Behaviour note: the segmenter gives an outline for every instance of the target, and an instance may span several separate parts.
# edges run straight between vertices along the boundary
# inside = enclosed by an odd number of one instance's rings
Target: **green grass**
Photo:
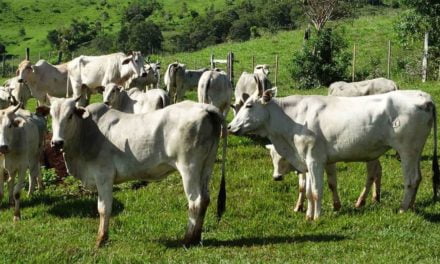
[[[433,139],[431,134],[422,155],[422,181],[416,201],[416,210],[402,214],[396,213],[403,195],[402,176],[398,160],[393,157],[394,151],[390,151],[381,158],[383,170],[382,189],[382,200],[380,204],[372,204],[369,200],[363,209],[354,209],[354,204],[364,184],[366,174],[365,163],[339,163],[337,168],[342,208],[341,212],[333,212],[330,193],[326,187],[323,206],[324,214],[318,222],[306,222],[304,213],[294,213],[293,209],[297,196],[297,177],[293,174],[288,175],[283,182],[272,182],[272,165],[269,154],[262,143],[245,137],[230,136],[227,160],[227,212],[218,224],[215,217],[216,197],[219,185],[220,163],[216,164],[211,183],[211,204],[208,210],[203,232],[203,245],[186,250],[179,244],[187,223],[187,204],[179,175],[175,173],[162,182],[153,183],[139,190],[132,190],[129,183],[115,186],[113,213],[110,224],[110,239],[106,247],[95,251],[94,243],[99,221],[96,206],[96,195],[81,191],[78,181],[70,177],[64,184],[47,186],[46,190],[29,197],[23,194],[22,222],[12,223],[13,211],[7,207],[5,197],[0,205],[0,262],[67,263],[77,262],[154,263],[174,262],[183,263],[253,262],[296,263],[363,263],[367,262],[384,263],[409,262],[438,263],[440,258],[438,243],[440,236],[440,203],[432,203],[431,162]],[[218,57],[224,57],[228,51],[233,50],[238,61],[235,68],[236,80],[242,70],[251,71],[252,54],[256,57],[256,62],[273,64],[275,53],[280,56],[279,90],[281,96],[289,94],[327,94],[326,88],[303,91],[294,89],[294,81],[289,78],[287,68],[291,54],[301,46],[302,31],[292,31],[269,35],[244,43],[227,43],[192,53],[181,53],[160,58],[163,65],[178,59],[193,68],[208,66],[210,53],[214,53]],[[391,25],[397,14],[392,12],[386,16],[368,16],[345,23],[346,36],[350,43],[359,43],[359,65],[367,65],[371,57],[386,53],[384,48],[388,39],[394,40]],[[435,82],[424,84],[416,82],[407,83],[402,76],[395,76],[403,89],[421,89],[431,94],[438,103],[440,99],[439,83]],[[396,58],[407,52],[397,46],[395,50]],[[187,97],[193,100],[197,97],[193,91]],[[51,179],[51,172],[44,170],[46,178]],[[27,108],[36,108],[33,99]],[[100,96],[95,96],[92,101],[100,101]]]

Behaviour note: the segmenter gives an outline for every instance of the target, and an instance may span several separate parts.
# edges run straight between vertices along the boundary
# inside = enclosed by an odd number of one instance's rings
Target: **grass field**
[[[366,169],[364,163],[339,163],[337,168],[342,208],[341,212],[333,212],[330,193],[326,186],[323,206],[324,214],[318,222],[306,222],[304,213],[294,213],[293,209],[297,196],[297,177],[293,173],[287,176],[283,182],[272,182],[272,163],[263,142],[245,137],[230,136],[227,160],[227,210],[221,222],[216,222],[215,208],[220,176],[220,163],[216,163],[211,184],[211,202],[204,225],[203,246],[186,249],[179,244],[187,224],[187,204],[180,177],[176,172],[165,180],[134,191],[129,183],[115,186],[113,212],[110,224],[110,240],[106,246],[98,250],[93,248],[99,221],[96,206],[96,195],[83,191],[78,181],[71,177],[59,185],[49,184],[44,191],[36,192],[31,198],[23,194],[22,221],[16,223],[12,222],[13,214],[4,197],[0,207],[0,263],[41,263],[222,263],[363,263],[367,262],[382,263],[438,263],[440,259],[438,244],[440,237],[440,203],[432,203],[431,162],[433,139],[431,134],[425,147],[422,158],[422,181],[416,201],[416,210],[402,214],[397,213],[403,194],[403,183],[399,162],[394,156],[394,151],[390,151],[381,158],[383,170],[382,189],[382,200],[380,204],[372,204],[369,200],[364,208],[354,210],[354,204],[364,184]],[[210,53],[214,53],[219,58],[225,56],[228,51],[234,51],[238,61],[235,68],[236,79],[243,70],[251,71],[251,59],[254,54],[257,63],[273,63],[276,53],[280,56],[279,90],[281,96],[292,94],[327,94],[326,88],[302,91],[294,89],[294,80],[290,79],[287,69],[292,52],[301,47],[302,31],[292,31],[269,35],[244,43],[227,43],[192,53],[181,53],[160,58],[163,66],[176,59],[188,64],[190,68],[208,66]],[[367,16],[345,23],[346,36],[351,45],[355,42],[360,44],[359,65],[368,65],[370,57],[386,54],[385,46],[388,39],[395,40],[391,26],[396,13],[390,10],[387,16]],[[432,94],[436,101],[440,102],[439,82],[423,84],[416,82],[406,82],[404,76],[395,75],[402,89],[420,89]],[[48,184],[53,178],[53,172],[44,169],[44,176]],[[407,52],[397,46],[393,52],[397,58]],[[33,110],[36,104],[33,100],[27,108]],[[187,97],[193,100],[197,97],[194,92]],[[100,101],[100,96],[94,96],[93,101]]]

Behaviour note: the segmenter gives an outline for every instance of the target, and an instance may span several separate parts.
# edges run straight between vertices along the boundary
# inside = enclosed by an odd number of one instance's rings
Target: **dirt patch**
[[[51,148],[50,142],[52,137],[52,132],[51,134],[50,132],[46,134],[45,138],[43,154],[43,160],[42,164],[47,168],[54,168],[59,180],[63,180],[68,175],[64,159],[62,153]]]

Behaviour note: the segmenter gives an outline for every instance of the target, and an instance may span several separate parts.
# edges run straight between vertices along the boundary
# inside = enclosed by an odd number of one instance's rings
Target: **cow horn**
[[[81,99],[82,95],[80,95],[75,98],[74,99],[75,102],[77,102]]]
[[[9,95],[13,106],[14,105],[18,105],[19,103],[15,97],[15,96],[11,94],[11,93],[10,91],[10,95]]]
[[[19,103],[17,106],[16,105],[12,111],[12,113],[14,113],[18,111],[22,106],[22,103]]]

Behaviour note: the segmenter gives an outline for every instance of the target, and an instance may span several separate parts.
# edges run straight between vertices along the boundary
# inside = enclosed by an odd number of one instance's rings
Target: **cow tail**
[[[436,201],[438,197],[438,190],[440,182],[440,173],[438,161],[437,148],[437,118],[436,107],[434,103],[433,105],[433,109],[434,129],[434,142],[433,159],[432,163],[433,177],[433,197],[434,201]]]
[[[223,136],[222,156],[221,175],[221,180],[220,185],[217,202],[217,219],[219,222],[226,209],[226,161],[227,140],[226,135],[227,131],[226,126],[226,120],[220,112],[211,110],[207,110],[213,126],[215,132],[214,135],[216,137],[220,137],[220,131]],[[217,148],[211,150],[215,152],[211,153],[215,156],[212,157],[215,159],[217,152]],[[217,146],[219,142],[217,140]],[[215,139],[218,140],[218,138]]]
[[[202,103],[204,103],[208,104],[209,102],[209,98],[208,93],[209,87],[211,83],[211,76],[209,76],[208,81],[202,85],[200,92],[200,98],[202,99]]]

